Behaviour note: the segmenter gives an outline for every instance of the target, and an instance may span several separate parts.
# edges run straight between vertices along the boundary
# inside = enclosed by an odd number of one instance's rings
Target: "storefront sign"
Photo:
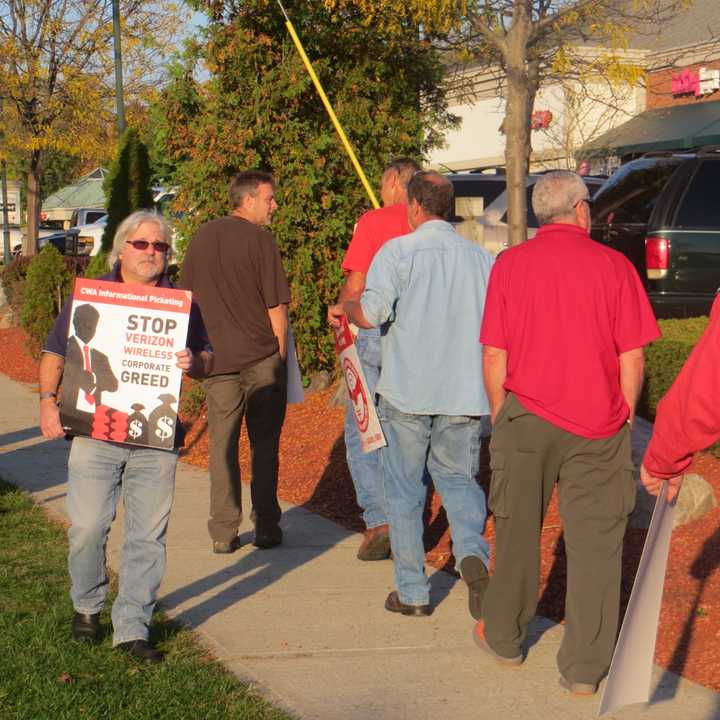
[[[711,94],[720,89],[720,70],[705,68],[700,68],[698,74],[686,68],[681,73],[672,75],[672,95],[687,95],[692,94],[698,97]]]
[[[553,118],[553,113],[549,110],[540,110],[532,113],[531,118],[531,129],[535,130],[548,128]]]
[[[553,113],[549,110],[541,110],[539,111],[534,111],[531,116],[531,130],[545,129],[549,127],[553,118]],[[506,134],[504,119],[498,130],[502,134]]]
[[[10,224],[17,225],[21,224],[20,207],[20,192],[19,188],[8,187],[8,221]],[[3,220],[3,208],[2,199],[0,196],[0,225]]]
[[[720,70],[716,70],[705,68],[701,68],[699,74],[699,94],[702,95],[711,94],[719,89],[720,89]]]

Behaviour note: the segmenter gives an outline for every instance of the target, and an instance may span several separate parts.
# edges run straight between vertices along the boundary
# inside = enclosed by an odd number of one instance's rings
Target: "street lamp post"
[[[5,265],[9,264],[11,261],[10,234],[9,225],[8,191],[7,188],[7,164],[3,158],[0,169],[2,190],[3,218],[2,222],[3,228],[3,260]]]
[[[125,120],[123,90],[123,80],[120,19],[119,0],[113,0],[112,4],[113,24],[114,46],[114,58],[115,74],[116,96],[117,120],[119,134],[123,133],[125,129]]]
[[[3,260],[5,265],[9,264],[11,260],[10,235],[9,226],[9,214],[7,184],[7,164],[4,158],[0,162],[0,177],[3,209],[2,214],[3,240]],[[0,116],[2,116],[3,106],[3,100],[0,96]]]

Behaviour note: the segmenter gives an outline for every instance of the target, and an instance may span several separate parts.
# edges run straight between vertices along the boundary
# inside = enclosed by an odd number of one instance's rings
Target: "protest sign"
[[[289,324],[287,336],[287,404],[302,404],[305,399],[301,373],[296,353],[295,340],[292,328]]]
[[[61,422],[68,434],[157,448],[173,449],[177,421],[177,406],[183,373],[176,365],[176,352],[185,348],[192,296],[190,292],[152,286],[136,285],[78,278],[74,287],[60,403]]]
[[[667,483],[663,483],[662,491],[657,499],[626,612],[612,661],[600,706],[599,716],[625,705],[644,702],[649,700],[652,669],[667,562],[672,531],[675,505],[666,503]]]
[[[354,416],[361,440],[361,447],[364,454],[387,445],[375,409],[374,400],[371,396],[360,363],[359,357],[347,319],[343,316],[340,327],[334,328],[337,352],[354,412]]]

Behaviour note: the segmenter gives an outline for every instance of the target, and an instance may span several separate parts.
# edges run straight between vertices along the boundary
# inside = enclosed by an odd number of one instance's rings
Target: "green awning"
[[[82,178],[76,183],[64,187],[47,197],[42,205],[42,209],[46,211],[58,208],[79,208],[83,207],[96,208],[105,208],[105,194],[102,187],[104,178],[108,171],[103,168],[98,168]]]
[[[684,150],[704,145],[720,144],[720,100],[648,110],[600,136],[583,147],[577,154],[583,157],[612,154],[620,156],[663,150]]]

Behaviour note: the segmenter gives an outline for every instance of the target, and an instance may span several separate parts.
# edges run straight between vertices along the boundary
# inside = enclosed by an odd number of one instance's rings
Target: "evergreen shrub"
[[[686,319],[671,319],[658,321],[663,336],[645,349],[645,383],[640,412],[650,420],[654,420],[658,402],[667,393],[695,345],[707,327],[709,317],[704,316]]]
[[[117,154],[103,183],[107,204],[108,220],[102,237],[100,252],[92,258],[85,273],[87,277],[96,277],[108,272],[107,260],[117,228],[124,219],[137,210],[153,208],[153,199],[150,163],[147,149],[134,128],[128,128],[120,138]]]
[[[31,260],[27,272],[24,302],[21,315],[21,324],[28,336],[28,349],[34,357],[38,357],[43,344],[64,302],[72,287],[73,277],[60,253],[49,243]]]
[[[202,381],[189,378],[185,378],[180,398],[180,414],[188,431],[201,414],[206,405],[206,398]]]
[[[9,264],[4,266],[0,272],[0,277],[5,293],[6,299],[13,312],[14,318],[18,321],[21,315],[24,301],[26,280],[27,273],[32,257],[21,256],[14,259]]]

